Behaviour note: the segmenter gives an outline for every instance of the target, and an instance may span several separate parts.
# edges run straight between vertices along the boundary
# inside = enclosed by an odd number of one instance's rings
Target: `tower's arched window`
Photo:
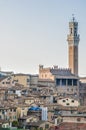
[[[72,33],[72,27],[70,31],[71,31],[71,35]]]
[[[74,31],[74,35],[77,36],[77,28],[75,28]]]

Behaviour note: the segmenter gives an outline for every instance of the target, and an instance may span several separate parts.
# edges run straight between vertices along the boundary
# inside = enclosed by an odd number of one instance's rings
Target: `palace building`
[[[74,17],[73,17],[71,21],[69,23],[69,35],[67,36],[68,46],[68,54],[69,65],[68,69],[64,68],[58,68],[58,66],[50,67],[46,68],[45,69],[43,65],[40,65],[39,68],[39,79],[38,84],[39,86],[50,87],[55,87],[58,93],[62,95],[75,95],[79,96],[79,85],[78,68],[78,46],[79,42],[78,27],[78,21],[77,23]]]

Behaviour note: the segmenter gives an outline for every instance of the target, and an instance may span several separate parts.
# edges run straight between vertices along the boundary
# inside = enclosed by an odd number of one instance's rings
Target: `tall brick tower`
[[[79,40],[78,29],[78,21],[77,23],[75,19],[73,15],[72,21],[69,22],[69,35],[67,36],[68,46],[68,53],[69,57],[68,55],[69,59],[69,68],[72,70],[70,71],[76,75],[78,75],[78,46],[79,42],[80,38]]]

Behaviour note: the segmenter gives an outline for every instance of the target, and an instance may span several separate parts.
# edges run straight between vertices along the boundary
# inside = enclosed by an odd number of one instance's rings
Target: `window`
[[[0,119],[2,119],[2,116],[0,114]]]
[[[43,130],[43,128],[41,126],[39,130]]]
[[[9,128],[9,125],[6,125],[7,128]]]
[[[44,99],[46,99],[46,96],[44,96]]]
[[[16,112],[16,109],[14,109],[14,112]]]
[[[12,77],[8,77],[8,80],[12,79],[10,78]]]
[[[14,116],[13,119],[16,119],[16,116]]]
[[[66,79],[62,79],[62,86],[66,86]]]
[[[70,31],[71,31],[71,35],[72,33],[72,27]]]
[[[70,101],[73,103],[74,103],[74,100]]]
[[[12,119],[11,115],[9,118],[10,119]]]
[[[56,79],[56,85],[59,86],[60,84],[60,79]]]
[[[74,93],[75,96],[77,96],[77,93]]]
[[[18,82],[18,80],[14,80],[14,82]]]
[[[72,86],[72,79],[68,79],[68,85],[71,86]]]
[[[7,120],[8,119],[6,115],[5,119]]]
[[[62,96],[65,96],[67,94],[63,93]]]
[[[81,119],[82,118],[77,118],[77,121],[80,121]]]
[[[9,110],[12,112],[12,109]]]
[[[75,30],[74,32],[74,36],[77,36],[77,32]]]
[[[5,125],[3,125],[3,128],[5,128]]]
[[[69,88],[66,90],[69,91]]]
[[[70,105],[68,102],[66,105]]]
[[[3,109],[2,112],[3,115],[5,113]]]
[[[77,79],[73,79],[73,86],[77,86]]]
[[[65,102],[65,100],[62,101]]]
[[[27,79],[27,82],[30,82],[30,79]]]
[[[74,36],[77,36],[77,28],[74,28]]]
[[[70,90],[73,91],[73,89]]]
[[[10,82],[6,82],[6,84],[10,84]]]
[[[85,122],[86,121],[86,117],[84,117]]]
[[[49,124],[45,124],[45,128],[49,128]]]

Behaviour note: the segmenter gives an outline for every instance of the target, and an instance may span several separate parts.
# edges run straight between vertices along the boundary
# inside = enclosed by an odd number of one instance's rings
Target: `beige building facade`
[[[43,67],[43,65],[39,65],[39,79],[51,80],[54,81],[54,74],[53,76],[50,70],[52,69],[50,67],[46,68]]]
[[[30,85],[30,76],[26,74],[24,74],[18,73],[20,74],[15,74],[12,76],[14,83],[17,83],[23,85],[25,87],[29,87]]]

